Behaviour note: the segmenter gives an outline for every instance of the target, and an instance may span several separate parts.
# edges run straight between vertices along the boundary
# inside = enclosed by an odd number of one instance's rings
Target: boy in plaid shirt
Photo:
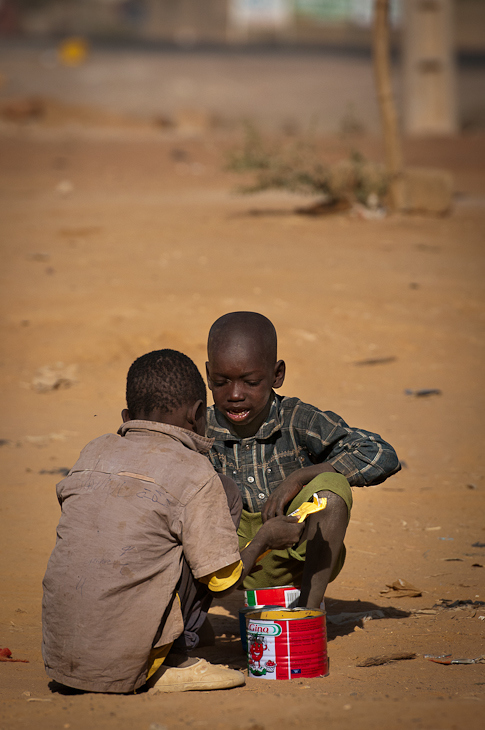
[[[351,486],[377,485],[401,469],[395,450],[378,435],[359,429],[350,428],[337,414],[321,410],[298,399],[277,395],[273,390],[282,387],[285,375],[285,362],[277,359],[277,340],[275,328],[264,315],[250,312],[234,312],[222,316],[211,327],[208,342],[207,379],[216,405],[209,407],[206,436],[216,439],[209,455],[216,471],[232,478],[237,484],[243,500],[243,512],[238,532],[241,547],[253,538],[263,523],[272,517],[291,513],[315,493],[327,499],[326,509],[309,516],[300,542],[292,548],[273,551],[259,562],[259,568],[245,579],[245,588],[301,584],[300,606],[320,607],[328,583],[339,574],[345,559],[344,539],[352,505]]]

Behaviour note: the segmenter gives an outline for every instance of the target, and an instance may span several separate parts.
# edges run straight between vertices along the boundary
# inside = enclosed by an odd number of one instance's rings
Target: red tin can
[[[297,606],[298,600],[300,595],[300,591],[299,587],[291,586],[280,586],[278,587],[270,587],[245,591],[245,606],[257,608],[267,606],[281,606],[287,608],[292,608]]]
[[[247,628],[247,647],[249,677],[269,679],[291,679],[319,677],[328,675],[328,665],[325,612],[318,609],[296,608],[292,609],[278,608],[255,610],[246,614]]]

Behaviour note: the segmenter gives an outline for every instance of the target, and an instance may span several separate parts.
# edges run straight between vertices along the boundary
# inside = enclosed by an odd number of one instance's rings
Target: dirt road
[[[394,217],[368,222],[342,215],[312,219],[291,214],[295,203],[288,196],[267,194],[252,198],[234,195],[235,176],[221,171],[223,149],[230,141],[215,133],[188,140],[163,133],[112,139],[106,134],[38,134],[25,130],[0,137],[1,176],[2,298],[0,381],[3,393],[0,550],[2,566],[0,598],[1,641],[26,663],[0,664],[1,730],[69,728],[168,730],[190,727],[253,730],[300,727],[478,729],[483,723],[485,668],[483,664],[443,666],[424,659],[425,653],[474,658],[484,653],[485,603],[483,312],[485,193],[485,137],[408,144],[406,155],[409,162],[446,165],[454,171],[458,193],[452,215],[444,218]],[[405,465],[401,473],[379,487],[354,491],[355,505],[347,538],[348,558],[344,571],[328,591],[330,677],[276,683],[250,678],[244,688],[223,692],[160,696],[61,695],[50,690],[41,659],[41,580],[54,540],[59,513],[54,486],[88,440],[119,426],[126,370],[134,358],[151,349],[169,347],[183,350],[203,368],[207,328],[221,313],[240,309],[258,310],[274,320],[289,373],[282,391],[340,414],[350,423],[377,432],[393,443]],[[236,632],[239,595],[212,609],[218,644],[204,655],[222,663],[245,666]],[[75,366],[72,387],[39,393],[32,385],[39,367],[58,367]],[[364,658],[396,652],[416,652],[417,658],[376,667],[357,667]],[[422,590],[420,598],[380,595],[387,585],[401,578]],[[338,624],[341,613],[362,613],[381,611],[368,621],[359,616]],[[424,388],[440,389],[441,394],[418,398],[404,392]],[[321,139],[322,150],[335,156],[339,140]],[[361,139],[363,152],[379,153],[374,139]],[[357,365],[358,360],[392,358],[383,364]],[[474,601],[447,607],[442,601]]]

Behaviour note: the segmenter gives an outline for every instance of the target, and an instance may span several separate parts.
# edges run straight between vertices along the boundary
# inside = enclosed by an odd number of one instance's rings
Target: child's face
[[[283,360],[272,365],[251,343],[244,345],[234,345],[219,349],[212,353],[211,360],[206,364],[208,384],[213,396],[216,407],[229,422],[231,430],[242,438],[254,435],[266,418],[270,409],[272,397],[272,389],[280,387],[284,381],[285,367]]]

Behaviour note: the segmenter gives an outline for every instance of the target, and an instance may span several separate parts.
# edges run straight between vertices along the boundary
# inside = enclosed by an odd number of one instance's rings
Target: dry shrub
[[[329,204],[344,200],[350,203],[358,202],[372,208],[379,206],[385,197],[388,185],[387,177],[383,166],[368,161],[357,151],[351,152],[350,157],[330,166],[320,159],[315,143],[310,136],[300,138],[296,140],[266,141],[253,125],[246,124],[243,142],[241,146],[230,151],[228,156],[227,169],[240,173],[254,172],[253,182],[240,187],[239,192],[254,193],[270,189],[283,189],[297,193],[319,195]]]

